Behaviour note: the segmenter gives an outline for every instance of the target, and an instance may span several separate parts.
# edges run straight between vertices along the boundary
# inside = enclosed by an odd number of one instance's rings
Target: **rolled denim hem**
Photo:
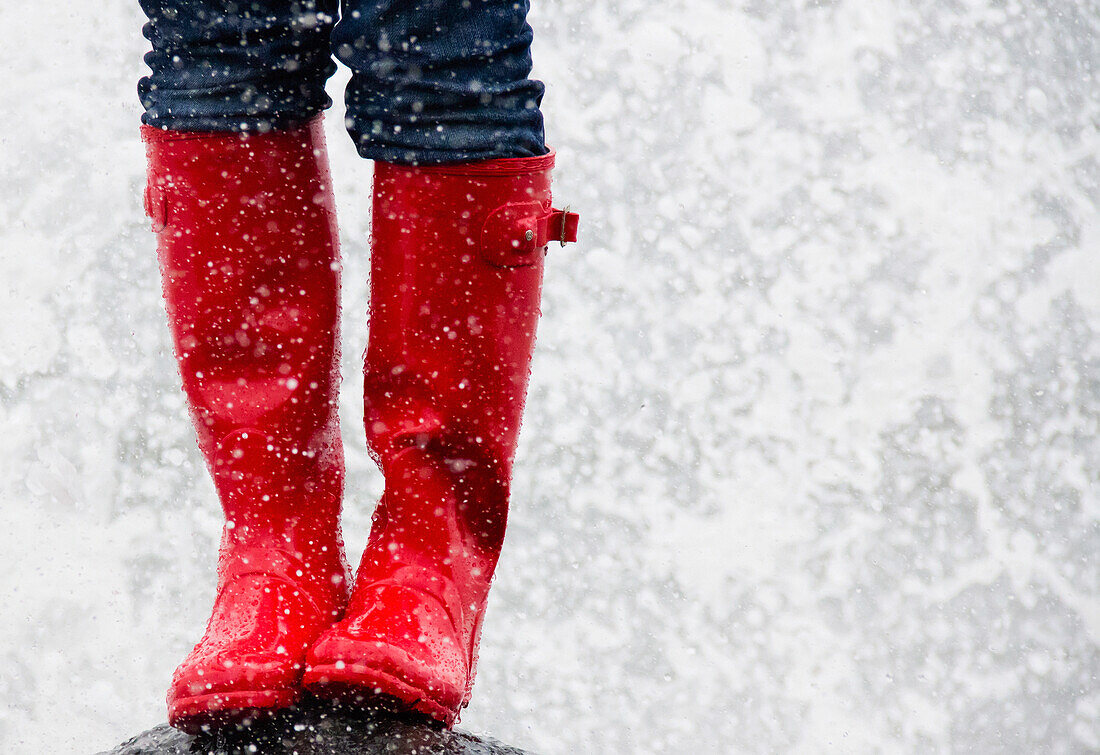
[[[366,159],[408,166],[442,165],[473,162],[504,158],[531,157],[541,156],[550,153],[545,144],[538,153],[521,153],[516,149],[503,144],[498,148],[479,150],[440,150],[404,149],[383,144],[358,144],[357,149],[359,155]]]
[[[345,0],[343,16],[334,28],[331,39],[334,56],[354,71],[346,90],[347,126],[361,157],[400,164],[427,165],[546,154],[540,105],[544,89],[542,83],[530,79],[532,30],[526,19],[529,3],[522,0]]]
[[[346,127],[361,157],[408,165],[427,165],[488,159],[532,157],[547,154],[548,150],[544,143],[541,113],[537,109],[519,116],[503,112],[492,112],[485,109],[464,111],[460,119],[454,111],[420,118],[413,122],[395,123],[384,121],[384,115],[376,119],[353,114],[357,111],[349,105]]]
[[[299,109],[292,112],[247,116],[230,116],[221,115],[193,116],[155,115],[145,111],[140,118],[142,124],[160,129],[184,132],[217,132],[264,133],[275,130],[291,130],[304,125],[331,106],[330,102],[324,106]]]
[[[265,131],[303,123],[332,104],[324,88],[327,80],[337,68],[330,54],[329,36],[336,19],[338,0],[251,0],[247,3],[227,3],[222,0],[139,0],[148,20],[142,31],[153,47],[144,58],[151,72],[138,83],[139,98],[146,111],[142,123],[172,130]]]
[[[440,114],[438,120],[432,117],[422,118],[410,123],[385,124],[379,117],[370,130],[362,128],[360,119],[352,115],[350,106],[347,127],[360,155],[365,158],[406,165],[430,165],[502,158],[520,158],[546,155],[548,150],[543,141],[542,120],[538,109],[518,114],[501,111],[465,112],[460,119],[455,112]]]

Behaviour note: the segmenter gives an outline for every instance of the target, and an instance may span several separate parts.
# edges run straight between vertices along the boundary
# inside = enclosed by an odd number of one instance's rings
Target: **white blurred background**
[[[1100,5],[1094,0],[951,0],[879,3],[862,0],[534,0],[536,75],[547,82],[548,141],[559,150],[556,196],[582,214],[582,243],[550,252],[543,320],[519,458],[511,526],[486,622],[479,684],[462,726],[539,752],[884,752],[1079,753],[1100,751],[1100,83]],[[3,4],[0,8],[0,720],[0,752],[87,753],[105,749],[163,720],[168,676],[200,634],[211,602],[220,512],[186,421],[160,299],[153,239],[141,210],[144,161],[138,130],[143,18],[134,0]],[[345,260],[343,422],[350,469],[345,526],[355,559],[382,485],[362,441],[359,362],[365,339],[369,164],[357,157],[340,124],[343,70],[329,84],[337,104],[328,125]]]

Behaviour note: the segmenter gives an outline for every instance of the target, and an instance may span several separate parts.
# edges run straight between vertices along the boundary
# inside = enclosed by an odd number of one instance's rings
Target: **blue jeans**
[[[544,85],[530,78],[532,29],[526,22],[529,0],[139,0],[149,20],[143,31],[153,48],[144,58],[152,72],[138,83],[146,124],[179,131],[263,131],[301,124],[331,105],[324,85],[335,70],[332,54],[354,72],[346,90],[347,127],[362,157],[402,164],[433,164],[546,154],[540,105]]]

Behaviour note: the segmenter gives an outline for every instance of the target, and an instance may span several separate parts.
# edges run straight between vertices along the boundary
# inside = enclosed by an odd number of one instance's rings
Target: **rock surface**
[[[241,755],[259,753],[266,755],[458,755],[524,755],[524,751],[462,731],[442,729],[419,717],[402,716],[379,710],[356,710],[334,706],[315,700],[308,701],[275,717],[195,736],[189,735],[162,724],[129,740],[105,755]]]

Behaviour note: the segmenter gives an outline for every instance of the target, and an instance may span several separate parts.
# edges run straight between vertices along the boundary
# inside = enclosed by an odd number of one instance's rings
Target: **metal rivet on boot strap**
[[[534,231],[532,230],[527,230],[525,234],[525,240],[528,241],[532,241],[534,238]]]

